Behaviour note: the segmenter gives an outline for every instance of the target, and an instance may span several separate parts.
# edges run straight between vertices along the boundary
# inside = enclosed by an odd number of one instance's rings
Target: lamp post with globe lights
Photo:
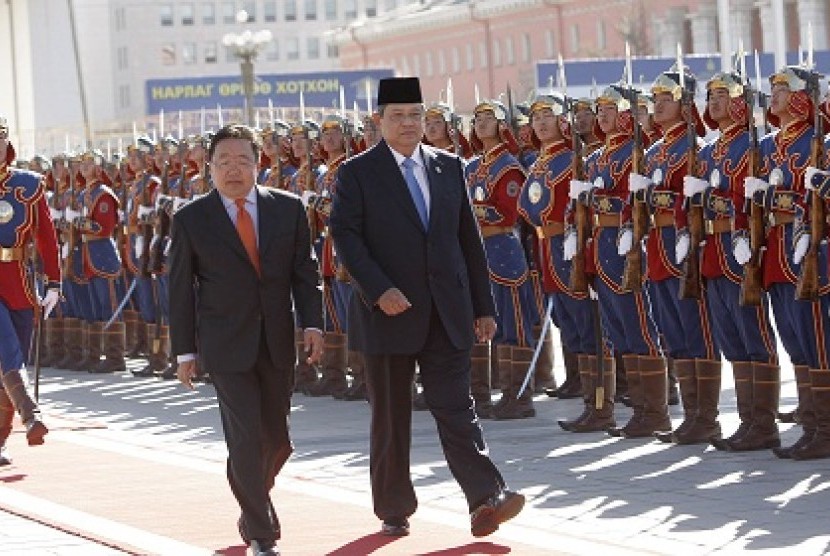
[[[254,125],[254,104],[253,100],[254,88],[254,61],[258,55],[273,38],[270,30],[261,30],[257,31],[245,30],[240,33],[226,33],[221,40],[224,46],[232,49],[235,55],[240,61],[243,91],[245,99],[245,112],[248,125]],[[248,14],[244,9],[236,13],[236,20],[239,24],[248,22]]]

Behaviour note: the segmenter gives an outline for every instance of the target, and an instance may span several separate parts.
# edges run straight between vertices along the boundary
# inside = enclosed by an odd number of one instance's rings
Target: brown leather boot
[[[550,389],[556,389],[556,382],[553,371],[555,361],[552,337],[552,333],[549,327],[544,338],[541,338],[542,325],[533,326],[533,337],[542,343],[539,356],[537,360],[534,372],[534,380],[535,382],[534,393],[543,393]]]
[[[830,369],[810,369],[811,390],[814,416],[816,428],[811,440],[802,446],[795,448],[790,452],[793,460],[801,460],[824,459],[830,457]]]
[[[625,372],[625,368],[623,356],[621,353],[615,353],[614,357],[615,361],[616,390],[615,393],[615,402],[621,402],[628,398],[628,386]]]
[[[729,450],[729,444],[735,442],[743,436],[748,431],[751,426],[752,418],[753,394],[752,379],[753,375],[752,362],[748,361],[733,361],[732,365],[735,387],[737,411],[740,420],[740,424],[737,430],[727,438],[714,438],[710,439],[710,444],[717,449],[723,451]]]
[[[791,459],[794,452],[811,443],[817,430],[817,417],[814,398],[814,393],[812,388],[811,369],[805,365],[795,365],[794,369],[797,386],[799,415],[802,428],[802,434],[793,445],[785,447],[776,447],[772,450],[775,455],[782,459]]]
[[[593,411],[594,395],[593,378],[596,373],[596,356],[585,354],[574,354],[577,359],[580,378],[579,381],[582,391],[583,407],[581,414],[574,419],[568,420],[558,420],[558,424],[563,430],[572,431],[581,422],[588,419],[591,415]]]
[[[40,356],[40,363],[42,367],[55,367],[58,362],[62,361],[65,356],[64,342],[63,325],[63,318],[59,317],[53,317],[43,321],[43,343]]]
[[[473,345],[471,352],[471,395],[475,403],[475,410],[479,418],[486,419],[492,418],[493,406],[491,396],[489,354],[490,351],[488,343],[477,343]]]
[[[546,392],[549,396],[561,399],[573,399],[582,396],[582,388],[580,382],[581,378],[579,368],[578,355],[570,351],[563,344],[562,349],[563,359],[566,375],[566,379],[560,387],[552,391]]]
[[[63,327],[64,345],[64,357],[55,363],[56,368],[71,370],[79,363],[83,357],[81,320],[74,318],[65,317]]]
[[[626,425],[619,427],[611,427],[605,431],[610,435],[616,437],[623,437],[627,436],[626,431],[630,429],[636,429],[643,416],[644,405],[643,398],[643,392],[640,378],[639,363],[641,356],[634,354],[623,354],[623,358],[630,402],[633,412]]]
[[[368,392],[365,378],[366,374],[365,367],[365,357],[363,353],[358,351],[350,350],[348,353],[348,362],[352,377],[352,382],[348,389],[338,398],[348,401],[364,401],[368,400]]]
[[[510,398],[505,405],[493,410],[493,417],[498,420],[521,419],[533,417],[537,414],[533,405],[533,384],[532,379],[519,398],[515,398],[523,383],[533,356],[533,350],[528,347],[512,346],[512,360],[510,378]]]
[[[297,361],[295,367],[295,376],[293,390],[308,395],[308,389],[318,381],[318,372],[316,367],[307,363],[307,355],[305,351],[304,340],[304,331],[296,328],[295,333],[295,345],[297,356]]]
[[[776,413],[778,406],[780,391],[780,367],[776,365],[752,362],[753,374],[753,397],[752,424],[746,433],[740,438],[733,442],[727,442],[729,451],[748,451],[775,448],[780,446],[780,438],[776,420]]]
[[[322,379],[308,389],[309,395],[316,397],[333,395],[344,392],[348,386],[346,379],[346,371],[347,349],[345,333],[327,332],[324,339],[324,350],[322,362]]]
[[[498,411],[512,400],[511,387],[512,354],[513,346],[505,344],[498,344],[496,347],[496,367],[498,371],[498,375],[496,383],[502,394],[500,398],[493,407],[493,412]]]
[[[78,357],[73,358],[72,365],[68,370],[77,371],[85,371],[87,362],[89,357],[89,324],[81,319],[78,319],[78,344],[75,348],[78,354]]]
[[[722,434],[720,424],[717,420],[718,412],[718,405],[721,386],[721,362],[713,360],[695,359],[697,386],[697,405],[694,422],[682,432],[675,431],[676,440],[677,444],[696,444],[707,443],[713,438],[720,438]],[[681,382],[681,396],[685,399]]]
[[[665,362],[662,357],[640,356],[638,362],[639,376],[643,402],[642,416],[637,422],[628,424],[621,430],[626,438],[638,438],[652,436],[659,431],[667,431],[671,429],[671,422],[668,412],[668,388],[667,384],[668,378]]]
[[[89,373],[103,373],[126,372],[126,364],[124,356],[126,348],[126,332],[125,323],[116,321],[111,323],[108,329],[102,331],[103,335],[103,352],[104,358],[98,365],[93,368],[89,369]]]
[[[29,446],[40,445],[44,443],[44,438],[48,431],[47,427],[42,422],[39,408],[29,392],[27,381],[25,377],[25,371],[11,370],[2,373],[2,385],[5,392],[20,416],[23,423],[26,428],[26,436]]]
[[[586,418],[575,423],[569,431],[573,432],[592,432],[603,431],[616,426],[616,422],[614,418],[614,403],[616,384],[615,359],[610,357],[605,357],[601,381],[602,385],[602,391],[598,392],[596,388],[590,388],[590,395],[589,414]],[[587,384],[598,384],[600,381],[598,367],[593,373],[582,377],[584,385],[587,379]],[[596,356],[591,356],[590,364],[595,365],[598,360]]]
[[[667,403],[672,406],[679,405],[680,399],[678,388],[678,381],[677,376],[674,370],[674,360],[670,357],[665,357],[668,380],[667,384],[668,392]]]
[[[3,388],[0,388],[0,466],[9,465],[12,461],[5,444],[12,430],[14,411],[14,407],[10,399]]]
[[[144,332],[143,333],[149,347],[148,363],[144,368],[137,370],[132,370],[131,373],[137,377],[150,377],[155,376],[163,372],[168,366],[168,355],[167,347],[169,335],[169,328],[165,325],[158,325],[155,323],[143,323]]]
[[[134,310],[126,309],[123,312],[126,329],[126,339],[128,351],[125,355],[128,358],[141,358],[149,354],[147,338],[147,329],[146,324],[141,320],[139,312]]]
[[[96,367],[100,362],[103,345],[103,322],[94,322],[84,323],[85,351],[85,355],[84,359],[75,370],[82,371],[88,371]]]
[[[678,438],[690,427],[695,420],[697,412],[698,402],[698,383],[696,373],[695,359],[677,359],[673,361],[673,369],[678,381],[684,414],[684,419],[678,427],[672,431],[662,432],[655,433],[656,438],[662,442],[669,443],[679,443]]]

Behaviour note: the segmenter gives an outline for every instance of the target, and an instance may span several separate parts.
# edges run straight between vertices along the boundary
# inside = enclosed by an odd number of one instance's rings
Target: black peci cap
[[[379,81],[377,104],[379,106],[390,104],[401,104],[422,103],[423,99],[420,87],[419,79],[416,77],[403,77],[399,78],[386,78]]]

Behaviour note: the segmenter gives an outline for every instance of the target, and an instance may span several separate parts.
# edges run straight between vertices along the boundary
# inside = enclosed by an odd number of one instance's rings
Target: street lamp
[[[259,52],[263,50],[266,45],[272,41],[272,34],[270,30],[262,30],[254,32],[246,30],[241,33],[228,33],[223,36],[222,42],[224,46],[233,49],[234,54],[240,61],[246,118],[248,125],[253,125],[254,121],[253,113],[254,109],[253,97],[254,89],[254,77],[253,64]],[[241,24],[248,21],[248,14],[244,9],[236,13],[236,21]]]

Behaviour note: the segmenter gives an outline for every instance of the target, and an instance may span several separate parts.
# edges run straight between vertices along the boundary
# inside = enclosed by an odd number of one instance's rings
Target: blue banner
[[[254,106],[266,107],[270,98],[274,107],[299,107],[301,90],[306,107],[330,108],[339,107],[340,87],[344,88],[345,108],[351,110],[356,100],[361,110],[366,110],[367,79],[369,83],[372,97],[372,106],[376,108],[376,100],[378,79],[394,76],[393,69],[372,69],[364,70],[316,72],[289,74],[259,74],[255,76],[254,93]],[[147,80],[145,87],[147,115],[157,114],[163,110],[167,113],[217,108],[217,104],[223,108],[241,108],[245,105],[241,76],[221,76],[215,77]]]

